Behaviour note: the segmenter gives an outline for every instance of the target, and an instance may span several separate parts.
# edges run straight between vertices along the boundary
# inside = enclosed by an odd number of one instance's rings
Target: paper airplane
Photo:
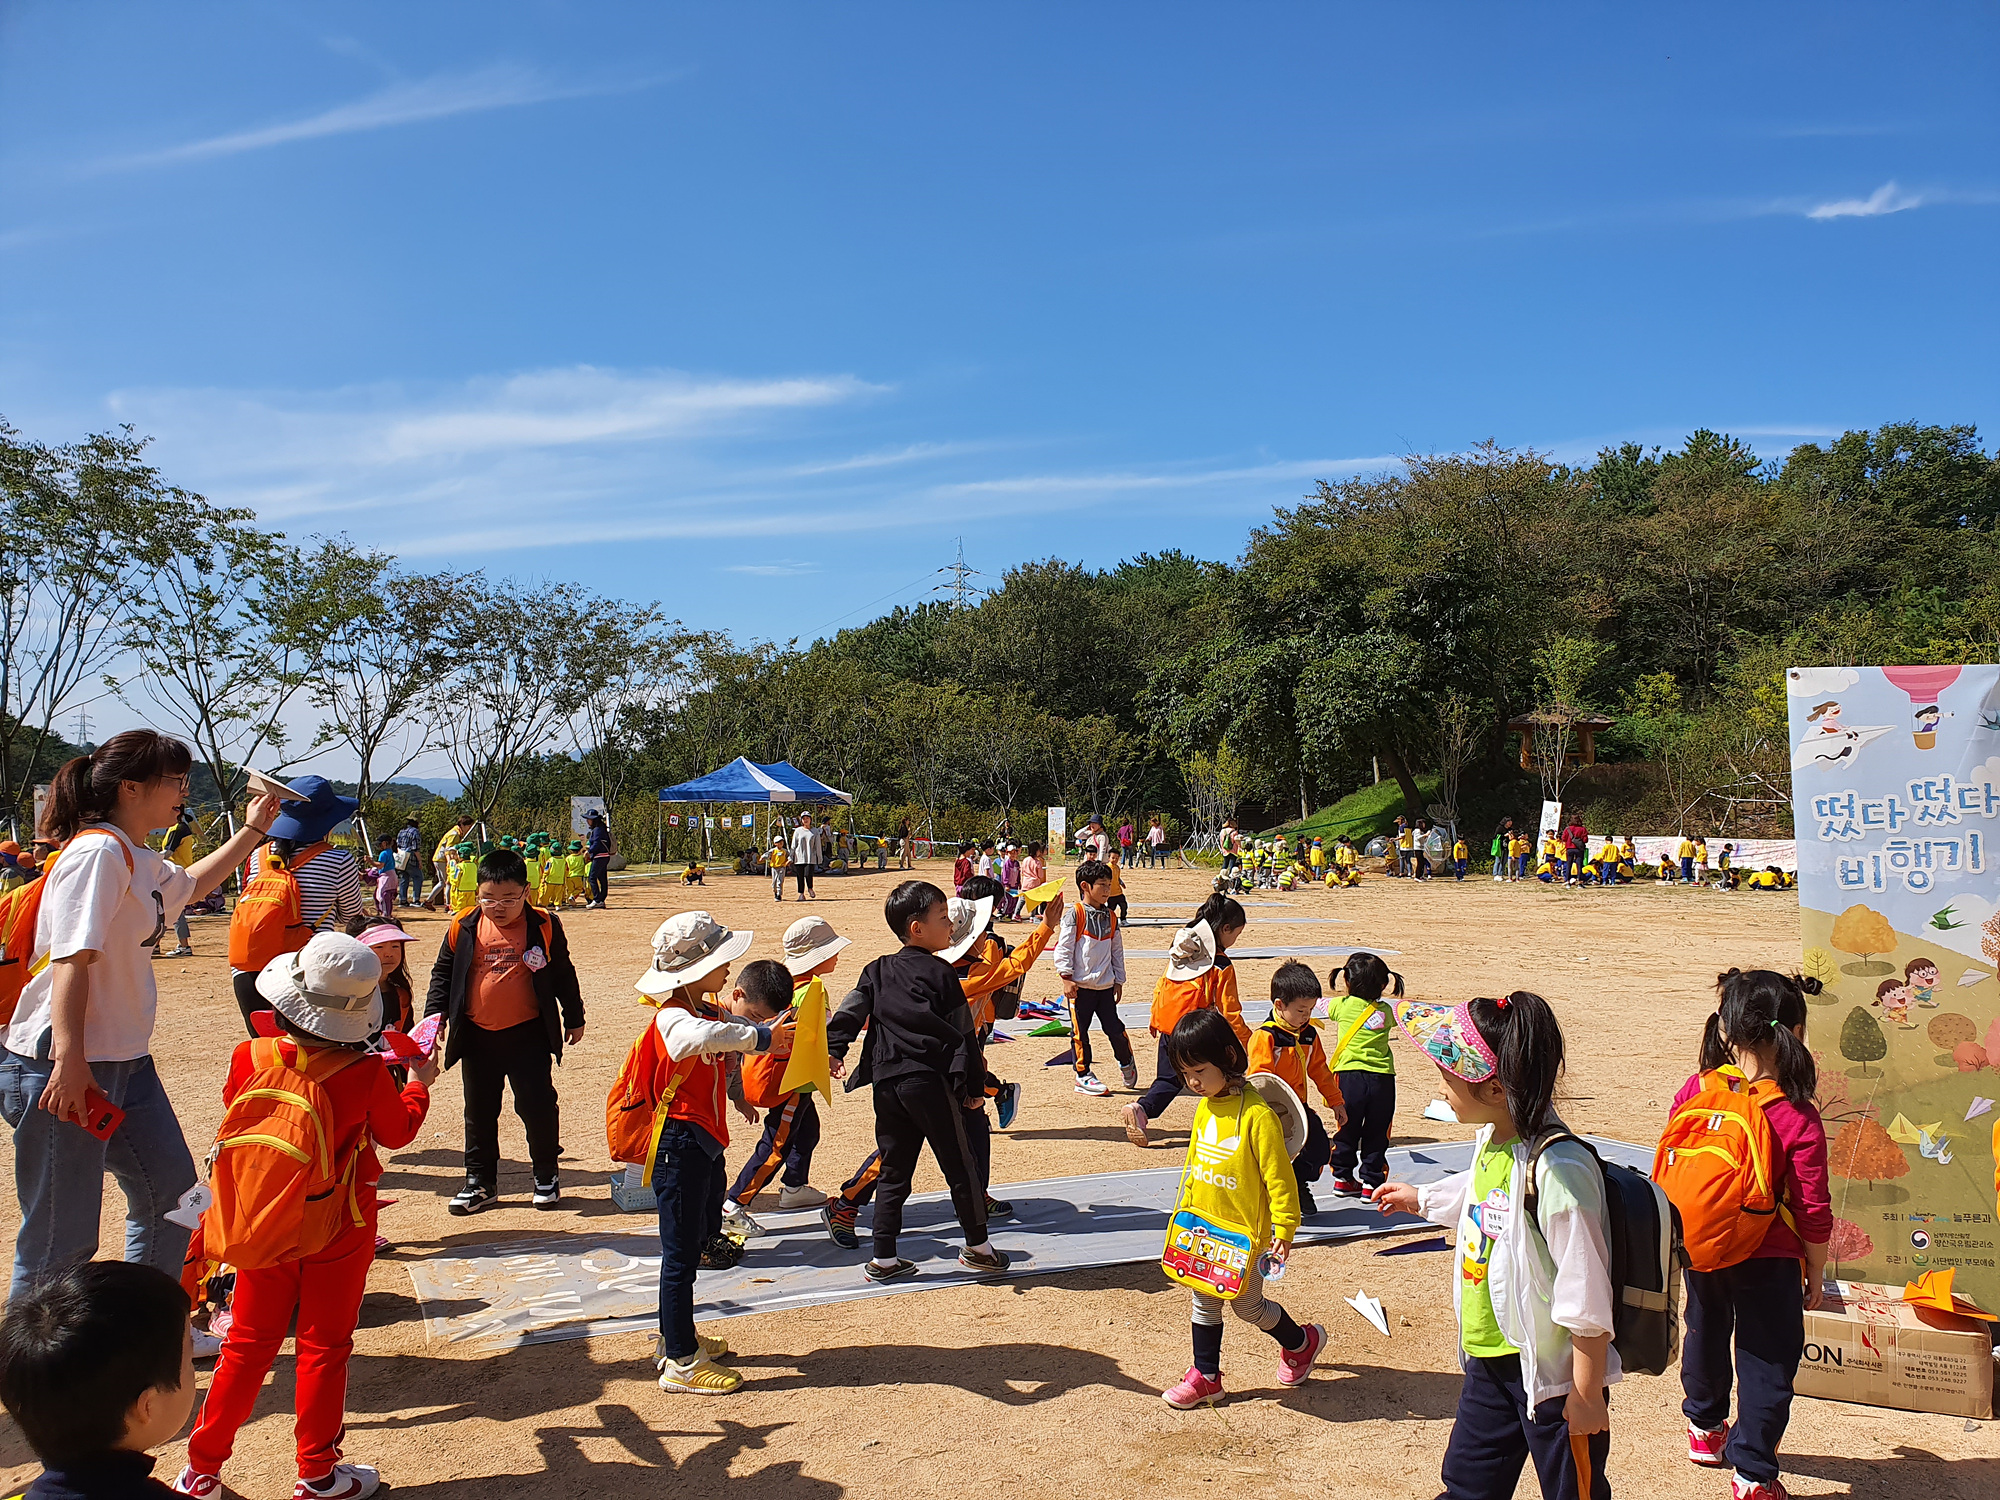
[[[1972,1101],[1963,1119],[1969,1121],[1992,1110],[1995,1103],[1995,1099],[1975,1096]]]
[[[1344,1301],[1387,1337],[1390,1333],[1383,1307],[1380,1300],[1362,1291]]]
[[[1422,1112],[1422,1117],[1429,1120],[1445,1123],[1459,1123],[1455,1112],[1447,1102],[1441,1099],[1434,1099],[1427,1104]]]
[[[1918,1129],[1903,1114],[1897,1113],[1886,1129],[1892,1140],[1904,1145],[1917,1144],[1919,1139]]]
[[[244,772],[250,792],[254,795],[265,795],[274,796],[285,802],[304,802],[310,799],[291,784],[253,769],[246,768]]]
[[[1830,732],[1811,730],[1793,751],[1790,767],[1795,771],[1817,768],[1833,768],[1851,765],[1863,747],[1884,735],[1891,733],[1893,726],[1855,726]]]
[[[1968,969],[1959,977],[1958,986],[1964,987],[1978,983],[1993,976],[1977,969]]]
[[[795,1031],[792,1050],[779,1086],[787,1091],[810,1088],[831,1106],[832,1096],[828,1045],[826,1037],[827,992],[816,974],[794,999]]]

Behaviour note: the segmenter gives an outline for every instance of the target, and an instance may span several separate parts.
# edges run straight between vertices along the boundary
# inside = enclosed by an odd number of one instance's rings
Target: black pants
[[[876,1121],[876,1138],[881,1152],[880,1189],[872,1212],[873,1254],[877,1260],[893,1260],[914,1169],[923,1145],[928,1143],[949,1187],[954,1208],[968,1245],[982,1244],[987,1238],[985,1195],[975,1175],[964,1106],[943,1077],[917,1073],[878,1082],[873,1087]]]
[[[1393,1123],[1395,1099],[1395,1075],[1359,1070],[1342,1070],[1337,1075],[1348,1116],[1346,1125],[1337,1130],[1332,1141],[1331,1163],[1336,1179],[1360,1182],[1371,1188],[1386,1182],[1388,1174],[1386,1151]]]
[[[797,894],[802,897],[808,893],[814,891],[814,868],[810,863],[800,862],[794,866]]]
[[[1299,1154],[1292,1159],[1302,1201],[1310,1200],[1312,1183],[1320,1176],[1329,1163],[1331,1152],[1331,1143],[1317,1112],[1307,1107],[1307,1139]]]
[[[1158,1119],[1168,1105],[1183,1092],[1182,1080],[1169,1055],[1168,1038],[1163,1036],[1158,1039],[1158,1056],[1155,1080],[1138,1103],[1149,1121]]]
[[[1121,1065],[1132,1064],[1134,1056],[1124,1025],[1117,1013],[1115,988],[1089,989],[1078,987],[1074,999],[1070,1001],[1075,1072],[1081,1075],[1091,1072],[1091,1056],[1087,1029],[1092,1019],[1096,1019],[1112,1049],[1115,1058]]]
[[[745,1207],[783,1169],[783,1186],[790,1188],[804,1187],[809,1181],[812,1156],[820,1138],[821,1128],[815,1100],[808,1093],[797,1093],[766,1113],[763,1132],[740,1172],[728,1196]]]
[[[1529,1410],[1518,1354],[1469,1360],[1442,1466],[1443,1491],[1438,1500],[1511,1500],[1525,1464],[1532,1459],[1545,1500],[1580,1500],[1579,1481],[1563,1410],[1565,1398],[1558,1395]],[[1591,1469],[1590,1500],[1609,1500],[1611,1492],[1604,1470],[1609,1448],[1609,1432],[1600,1432],[1587,1438]]]
[[[979,1110],[963,1110],[963,1119],[971,1162],[983,1198],[990,1186],[991,1164],[991,1124],[984,1105]]]
[[[589,897],[591,901],[602,904],[608,900],[608,880],[610,861],[610,855],[593,857],[590,861],[587,880]]]
[[[662,1355],[682,1363],[693,1357],[699,1348],[694,1321],[694,1283],[703,1249],[720,1233],[726,1169],[720,1151],[693,1126],[671,1119],[662,1130],[654,1178],[662,1254],[658,1312]]]
[[[273,1010],[271,1003],[260,995],[256,989],[257,973],[246,971],[232,971],[232,989],[248,1033],[253,1039],[260,1034],[252,1023],[251,1018],[256,1012]]]
[[[1122,892],[1109,898],[1106,904],[1108,908],[1116,912],[1121,923],[1127,920],[1129,906],[1127,896]]]
[[[1799,1261],[1789,1258],[1755,1258],[1715,1272],[1686,1271],[1685,1337],[1682,1361],[1685,1417],[1693,1424],[1711,1432],[1729,1417],[1733,1342],[1737,1416],[1726,1443],[1726,1459],[1743,1477],[1768,1484],[1780,1476],[1777,1449],[1788,1424],[1796,1371],[1804,1350],[1803,1303]]]
[[[468,1019],[459,1023],[466,1031],[460,1061],[464,1097],[466,1178],[469,1186],[496,1187],[499,1154],[498,1123],[503,1083],[511,1087],[515,1110],[525,1129],[535,1180],[546,1183],[556,1179],[560,1154],[558,1096],[552,1081],[552,1060],[544,1021],[537,1019],[497,1031],[482,1029]]]

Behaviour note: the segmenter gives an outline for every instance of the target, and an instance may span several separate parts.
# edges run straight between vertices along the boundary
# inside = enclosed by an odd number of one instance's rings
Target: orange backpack
[[[274,851],[263,860],[264,870],[248,882],[230,919],[228,954],[230,968],[240,971],[258,972],[274,958],[304,949],[314,930],[303,921],[300,887],[294,871],[331,846],[323,841],[296,852],[290,863],[280,859]]]
[[[1652,1175],[1677,1211],[1689,1264],[1697,1271],[1714,1271],[1747,1261],[1761,1245],[1775,1215],[1793,1222],[1778,1194],[1780,1143],[1764,1112],[1767,1104],[1784,1096],[1775,1080],[1763,1079],[1747,1085],[1738,1069],[1728,1066],[1700,1075],[1700,1091],[1674,1110],[1660,1139]]]
[[[0,897],[0,1026],[10,1023],[27,983],[48,966],[48,954],[36,952],[39,913],[44,891],[59,854],[88,833],[114,839],[131,873],[134,864],[123,839],[103,829],[82,829],[43,862],[40,876]]]
[[[332,1103],[324,1082],[366,1055],[349,1049],[309,1049],[288,1038],[262,1038],[250,1042],[253,1072],[227,1109],[206,1163],[214,1202],[203,1214],[201,1234],[206,1257],[244,1269],[274,1266],[321,1252],[349,1226],[364,1222],[358,1203],[358,1165],[367,1140],[365,1129],[338,1163],[334,1158]]]
[[[674,1065],[665,1083],[661,1083],[662,1063],[668,1059],[657,1025],[650,1017],[644,1032],[633,1042],[608,1094],[606,1112],[607,1144],[612,1161],[645,1165],[649,1186],[659,1136],[667,1118],[670,1104],[702,1056],[693,1054]]]

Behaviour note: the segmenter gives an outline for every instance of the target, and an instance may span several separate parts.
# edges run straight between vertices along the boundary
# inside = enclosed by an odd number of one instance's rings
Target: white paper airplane
[[[1363,1291],[1343,1300],[1387,1337],[1390,1333],[1382,1303],[1376,1298]]]
[[[1957,983],[1961,988],[1978,983],[1993,976],[1977,969],[1969,969],[1962,973]]]
[[[1790,766],[1795,771],[1815,768],[1829,769],[1853,764],[1862,748],[1876,739],[1892,732],[1894,726],[1857,726],[1841,728],[1830,733],[1819,730],[1811,730],[1794,750]]]
[[[1422,1117],[1429,1120],[1445,1123],[1459,1123],[1455,1112],[1447,1102],[1441,1099],[1434,1099],[1428,1103],[1422,1112]]]
[[[1975,1096],[1972,1101],[1963,1119],[1969,1121],[1992,1110],[1995,1103],[1995,1099]]]

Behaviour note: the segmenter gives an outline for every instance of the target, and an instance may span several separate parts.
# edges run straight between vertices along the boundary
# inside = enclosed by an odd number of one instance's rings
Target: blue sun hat
[[[318,776],[304,776],[290,784],[303,800],[284,803],[284,809],[270,826],[269,837],[274,840],[289,840],[299,844],[308,844],[320,841],[334,828],[351,819],[358,810],[358,799],[338,795],[329,782]]]
[[[1497,1071],[1497,1058],[1472,1019],[1469,1002],[1451,1006],[1412,1000],[1398,1000],[1393,1007],[1397,1024],[1407,1037],[1438,1065],[1468,1083],[1478,1084],[1490,1080]]]

